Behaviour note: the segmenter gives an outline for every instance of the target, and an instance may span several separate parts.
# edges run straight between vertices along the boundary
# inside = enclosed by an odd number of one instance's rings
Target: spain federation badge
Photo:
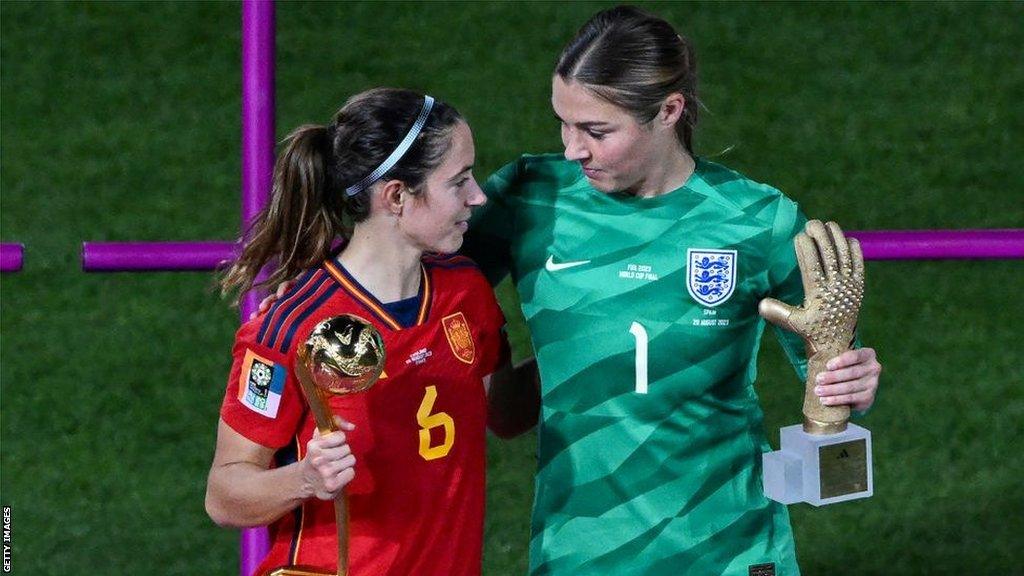
[[[687,288],[690,295],[698,302],[710,307],[714,307],[727,301],[734,291],[736,277],[737,259],[737,250],[687,249]]]
[[[238,398],[243,405],[257,413],[270,418],[275,418],[277,414],[286,379],[286,371],[284,366],[273,362],[258,355],[251,350],[247,350],[241,368],[238,386]]]
[[[455,357],[461,361],[468,364],[472,364],[475,358],[475,347],[470,329],[463,313],[459,312],[443,318],[442,322],[448,342]]]

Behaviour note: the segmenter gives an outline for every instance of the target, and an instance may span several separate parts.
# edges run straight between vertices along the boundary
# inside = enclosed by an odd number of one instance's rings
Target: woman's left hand
[[[816,381],[815,392],[822,404],[827,406],[850,405],[854,410],[864,411],[871,407],[875,399],[882,367],[876,358],[876,351],[871,348],[862,348],[847,351],[829,360],[826,365],[827,371],[818,374]]]

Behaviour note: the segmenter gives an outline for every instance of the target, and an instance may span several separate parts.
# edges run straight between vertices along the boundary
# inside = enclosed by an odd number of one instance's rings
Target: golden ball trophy
[[[817,374],[826,371],[827,361],[852,348],[857,319],[864,292],[864,269],[863,256],[857,239],[846,239],[838,225],[811,220],[794,241],[805,293],[805,303],[798,308],[770,298],[760,301],[759,312],[765,319],[802,337],[805,343],[808,365],[803,410],[805,423],[782,428],[780,435],[781,450],[763,454],[764,492],[768,498],[786,504],[805,502],[818,506],[872,496],[873,490],[871,435],[868,430],[849,422],[850,406],[824,406],[814,392]]]
[[[368,389],[375,383],[383,371],[385,359],[385,349],[382,337],[373,325],[358,316],[346,314],[327,319],[316,325],[309,337],[298,350],[297,374],[302,390],[321,436],[339,430],[328,404],[330,395],[342,395],[360,392]],[[343,490],[334,500],[335,513],[338,535],[338,576],[348,576],[348,515],[347,496]],[[303,566],[285,566],[268,571],[266,576],[326,576],[323,571]]]

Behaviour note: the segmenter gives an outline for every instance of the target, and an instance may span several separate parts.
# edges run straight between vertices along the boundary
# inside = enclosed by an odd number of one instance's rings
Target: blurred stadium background
[[[0,278],[0,504],[11,507],[14,574],[235,574],[238,533],[214,527],[203,511],[203,494],[237,314],[216,294],[210,273],[85,274],[79,270],[81,241],[231,240],[239,229],[240,5],[236,3],[0,3],[0,241],[26,244],[24,270]],[[641,4],[674,22],[698,46],[703,104],[697,151],[788,192],[813,216],[838,220],[847,229],[996,228],[1024,227],[1023,3],[847,4]],[[1019,574],[1024,530],[1023,379],[1021,347],[1023,262],[1019,261],[870,262],[862,333],[886,365],[879,402],[863,423],[874,432],[876,493],[872,499],[818,509],[796,505],[791,510],[804,574]],[[479,178],[523,152],[558,151],[558,130],[548,106],[549,75],[559,49],[592,13],[612,3],[279,3],[277,7],[277,135],[303,122],[324,122],[351,93],[382,84],[426,90],[460,107],[476,131]],[[535,436],[491,444],[485,574],[525,574]],[[771,441],[777,444],[779,427],[797,422],[802,389],[772,338],[766,338],[759,381]],[[528,337],[513,318],[516,354],[529,355]],[[510,317],[518,313],[506,285],[502,300]]]

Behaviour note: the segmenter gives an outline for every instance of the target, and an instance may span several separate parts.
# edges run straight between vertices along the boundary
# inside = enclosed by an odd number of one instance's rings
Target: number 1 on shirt
[[[648,354],[648,336],[644,327],[639,323],[634,321],[630,326],[629,331],[634,337],[636,341],[635,372],[635,392],[641,394],[647,394],[648,390],[647,358]]]

